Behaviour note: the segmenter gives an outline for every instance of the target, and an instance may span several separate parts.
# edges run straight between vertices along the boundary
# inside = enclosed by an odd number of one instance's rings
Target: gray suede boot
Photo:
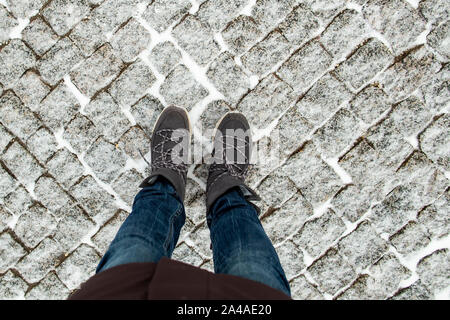
[[[151,175],[144,180],[139,186],[143,188],[154,183],[159,176],[166,178],[174,187],[182,202],[184,200],[189,154],[191,131],[188,114],[185,109],[174,106],[171,106],[164,109],[160,115],[156,123],[152,134],[151,143]]]
[[[250,164],[250,160],[252,149],[252,141],[249,124],[247,120],[241,113],[233,112],[229,112],[218,123],[214,134],[214,138],[212,156],[212,162],[209,168],[209,173],[207,181],[206,200],[207,214],[217,199],[229,190],[233,188],[238,187],[243,195],[247,200],[253,200],[257,201],[261,199],[254,191],[245,184],[245,180]]]

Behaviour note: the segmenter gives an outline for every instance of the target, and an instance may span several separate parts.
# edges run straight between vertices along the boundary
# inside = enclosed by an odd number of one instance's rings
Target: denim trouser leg
[[[238,191],[233,189],[226,193],[215,202],[208,217],[213,245],[213,252],[215,272],[234,275],[263,283],[290,295],[290,289],[276,252],[270,240],[267,236],[260,222],[255,209]],[[97,273],[118,265],[136,262],[158,262],[161,257],[165,256],[170,258],[179,238],[180,231],[185,221],[185,214],[184,207],[171,184],[164,179],[159,179],[156,183],[141,190],[136,196],[131,213],[122,225],[113,241],[97,267]]]
[[[236,188],[230,190],[216,201],[212,207],[208,216],[208,221],[213,249],[214,268],[216,273],[229,274],[238,276],[259,282],[279,290],[290,296],[290,287],[276,252],[270,240],[266,234],[258,217],[257,211],[242,195]]]
[[[185,214],[184,207],[171,184],[164,179],[159,179],[156,183],[150,186],[143,188],[137,195],[134,201],[132,211],[120,228],[109,248],[101,260],[97,268],[96,273],[100,272],[112,267],[128,263],[139,262],[157,262],[164,256],[170,258],[178,240],[181,229],[185,221]]]

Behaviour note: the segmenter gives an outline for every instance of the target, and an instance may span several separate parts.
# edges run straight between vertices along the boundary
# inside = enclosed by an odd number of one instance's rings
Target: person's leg
[[[164,256],[170,258],[178,240],[181,229],[185,221],[185,214],[184,207],[174,188],[166,179],[159,177],[154,184],[145,187],[136,195],[133,205],[132,211],[122,225],[107,251],[101,260],[96,271],[97,273],[118,265],[136,262],[157,262]]]
[[[238,187],[228,191],[216,200],[212,206],[207,217],[210,230],[213,251],[214,269],[216,273],[229,274],[238,276],[259,282],[281,291],[290,296],[290,288],[277,254],[273,246],[271,241],[266,234],[260,221],[256,210],[254,206],[246,200]]]

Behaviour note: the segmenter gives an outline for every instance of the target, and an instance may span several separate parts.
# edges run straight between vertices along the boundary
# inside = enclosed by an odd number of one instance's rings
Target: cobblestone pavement
[[[195,126],[211,127],[227,110],[243,111],[252,123],[259,145],[279,145],[281,159],[253,168],[248,181],[263,196],[261,219],[279,254],[296,299],[417,299],[450,298],[450,240],[449,236],[450,120],[449,116],[450,2],[435,0],[177,0],[0,0],[0,299],[64,299],[94,272],[96,265],[129,211],[139,183],[148,172],[145,156],[149,150],[149,138],[155,118],[166,105],[175,104],[188,108]],[[190,166],[186,203],[187,219],[173,258],[210,270],[214,269],[204,213],[205,165]]]

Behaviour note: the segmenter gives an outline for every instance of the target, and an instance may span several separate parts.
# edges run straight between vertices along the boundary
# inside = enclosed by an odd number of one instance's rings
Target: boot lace
[[[182,175],[186,172],[188,167],[183,158],[178,155],[180,154],[172,154],[172,148],[166,148],[165,145],[172,142],[179,143],[181,138],[179,137],[173,138],[174,129],[162,129],[154,133],[158,136],[162,138],[161,142],[155,145],[152,151],[155,155],[155,159],[152,159],[152,163],[151,165],[152,171],[161,168],[165,168],[173,170],[177,172]]]

